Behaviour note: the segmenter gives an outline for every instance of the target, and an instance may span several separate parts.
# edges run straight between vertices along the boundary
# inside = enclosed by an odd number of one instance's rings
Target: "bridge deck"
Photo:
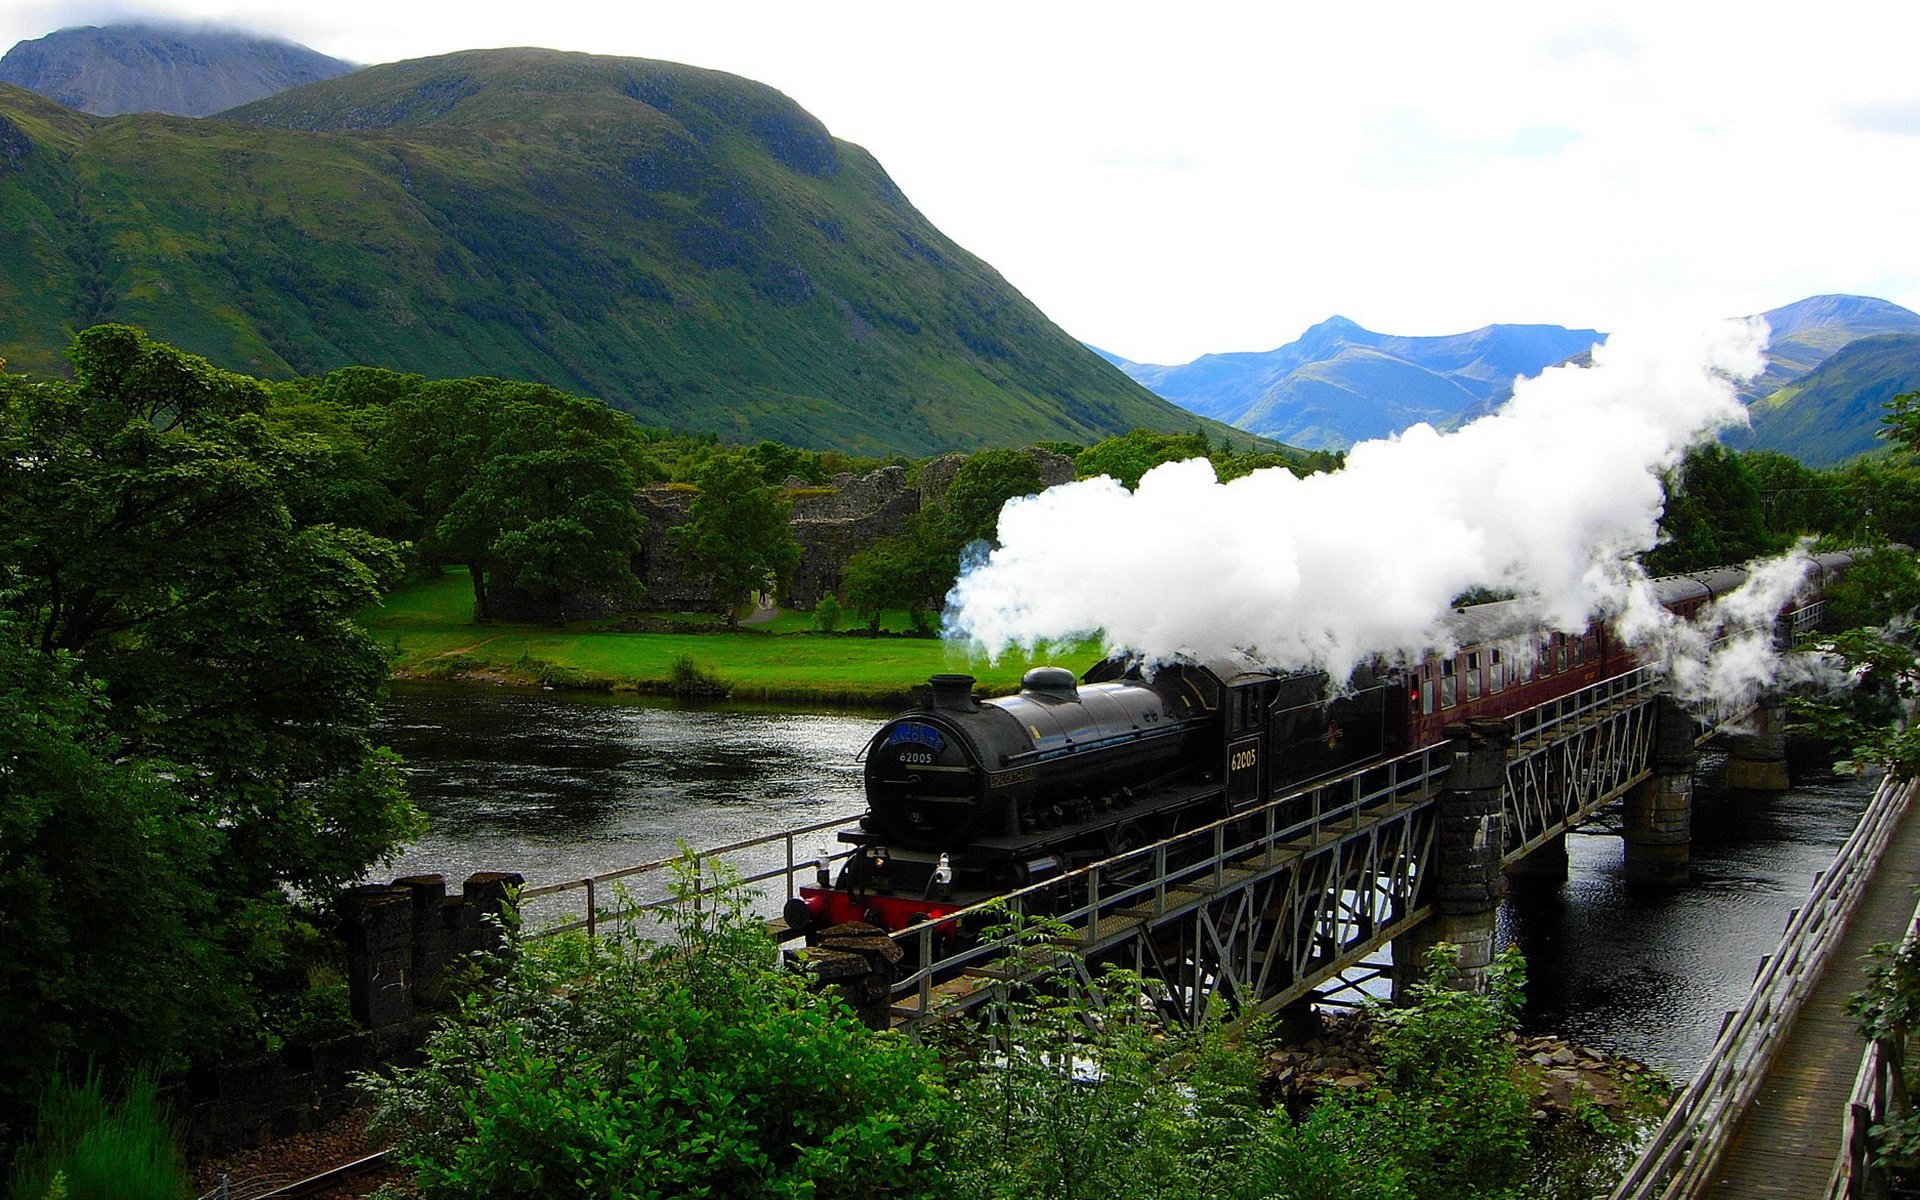
[[[1843,1141],[1843,1123],[1863,1044],[1844,1008],[1847,998],[1864,986],[1863,958],[1874,943],[1900,940],[1914,913],[1913,886],[1920,881],[1920,818],[1914,805],[1900,821],[1846,931],[1830,957],[1824,974],[1800,1011],[1761,1088],[1746,1111],[1705,1195],[1716,1200],[1806,1200],[1823,1196]]]

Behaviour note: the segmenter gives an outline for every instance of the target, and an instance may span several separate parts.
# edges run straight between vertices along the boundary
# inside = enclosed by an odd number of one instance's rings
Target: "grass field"
[[[784,613],[767,624],[729,632],[710,616],[648,617],[652,623],[684,625],[687,632],[622,632],[605,629],[606,622],[559,627],[508,623],[476,624],[472,619],[472,593],[465,571],[454,571],[406,585],[361,615],[362,622],[395,653],[395,671],[401,677],[504,682],[540,686],[667,693],[698,691],[702,677],[735,699],[854,705],[896,705],[936,672],[965,672],[976,676],[987,693],[1013,691],[1027,668],[1045,661],[1081,672],[1099,658],[1097,647],[1088,643],[1032,658],[1012,654],[991,665],[935,638],[817,633],[806,614]],[[908,627],[902,613],[891,624],[895,630]]]

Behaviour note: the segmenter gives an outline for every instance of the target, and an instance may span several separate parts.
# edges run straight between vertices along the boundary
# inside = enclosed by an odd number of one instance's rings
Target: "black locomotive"
[[[789,925],[802,929],[858,919],[894,930],[1209,822],[1271,796],[1277,789],[1378,756],[1384,750],[1388,688],[1365,671],[1331,702],[1324,673],[1281,673],[1242,656],[1146,669],[1141,664],[1108,659],[1079,679],[1061,667],[1029,670],[1017,695],[977,701],[970,675],[936,676],[929,706],[906,711],[881,727],[866,747],[865,778],[869,809],[858,826],[839,835],[855,848],[834,886],[804,888],[787,913]]]

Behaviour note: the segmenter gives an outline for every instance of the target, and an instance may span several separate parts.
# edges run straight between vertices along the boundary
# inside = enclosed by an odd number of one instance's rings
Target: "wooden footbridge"
[[[1865,1051],[1844,1003],[1865,984],[1862,958],[1874,944],[1910,937],[1915,919],[1913,885],[1920,880],[1920,817],[1912,813],[1918,783],[1886,779],[1804,906],[1794,912],[1778,949],[1763,962],[1747,1002],[1728,1019],[1707,1064],[1678,1100],[1640,1158],[1613,1194],[1613,1200],[1843,1200],[1887,1196],[1869,1161],[1865,1131],[1885,1115],[1890,1097],[1889,1062],[1877,1046]]]

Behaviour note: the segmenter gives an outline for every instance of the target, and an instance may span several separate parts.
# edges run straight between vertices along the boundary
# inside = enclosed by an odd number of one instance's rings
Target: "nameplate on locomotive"
[[[907,744],[920,745],[937,752],[945,749],[945,741],[939,731],[932,726],[916,722],[902,722],[894,726],[885,743],[888,746]]]
[[[1032,765],[1005,771],[992,773],[989,777],[988,788],[994,789],[1007,787],[1030,782],[1036,778],[1037,768]]]

